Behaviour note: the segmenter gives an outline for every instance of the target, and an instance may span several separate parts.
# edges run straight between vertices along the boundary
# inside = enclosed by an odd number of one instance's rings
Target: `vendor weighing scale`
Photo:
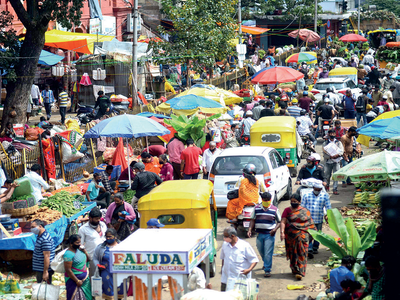
[[[113,276],[114,299],[118,300],[118,287],[124,281],[124,299],[126,299],[126,278],[132,275],[134,284],[140,280],[147,288],[148,299],[154,299],[154,295],[156,295],[155,286],[163,276],[168,276],[177,282],[186,294],[187,290],[187,282],[188,276],[196,266],[205,260],[206,272],[206,281],[209,282],[209,255],[213,248],[212,240],[213,238],[212,229],[139,229],[118,245],[110,249],[111,269]],[[141,297],[134,294],[134,300]],[[137,290],[133,288],[134,293]]]

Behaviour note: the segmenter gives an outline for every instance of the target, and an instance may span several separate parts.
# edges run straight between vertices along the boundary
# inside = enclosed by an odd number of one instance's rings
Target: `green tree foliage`
[[[392,12],[397,16],[395,17],[400,18],[400,1],[398,0],[368,0],[367,3],[369,5],[376,5],[377,10],[385,10],[391,12]]]
[[[15,74],[15,80],[9,81],[7,85],[7,94],[2,121],[2,128],[6,122],[21,123],[24,121],[31,88],[37,67],[38,60],[45,41],[45,32],[47,31],[50,21],[55,20],[63,26],[70,29],[74,23],[79,26],[83,1],[79,0],[46,0],[42,1],[34,0],[9,0],[19,19],[27,30],[24,39],[18,52],[15,52],[13,67]],[[6,42],[12,45],[15,38],[15,31],[14,34],[7,35],[2,35],[2,38],[10,39]],[[5,16],[1,18],[6,20],[10,16]],[[15,118],[11,117],[16,114]]]
[[[162,63],[173,63],[182,64],[192,60],[194,69],[198,69],[203,66],[209,67],[213,66],[215,60],[222,60],[229,54],[233,53],[234,47],[228,42],[235,37],[235,29],[237,26],[237,21],[233,18],[237,9],[237,0],[189,0],[185,1],[167,0],[162,0],[162,9],[165,14],[167,19],[171,20],[173,24],[173,28],[168,30],[161,26],[159,28],[160,33],[170,35],[171,42],[151,42],[150,46],[154,51],[154,57],[157,62]]]
[[[7,75],[4,77],[8,80],[15,80],[16,77],[14,69],[12,67],[15,62],[14,58],[18,57],[20,48],[17,35],[15,30],[11,28],[13,17],[8,11],[2,11],[0,14],[0,28],[7,28],[7,30],[0,30],[0,44],[5,51],[0,51],[0,73],[7,72]]]

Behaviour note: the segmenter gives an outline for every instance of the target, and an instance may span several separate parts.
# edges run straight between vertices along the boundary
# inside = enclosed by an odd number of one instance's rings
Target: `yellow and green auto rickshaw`
[[[271,116],[269,117],[263,117],[253,124],[250,130],[250,146],[261,146],[274,148],[278,151],[288,167],[289,167],[290,173],[292,177],[297,176],[297,170],[296,168],[299,162],[299,157],[301,157],[301,137],[298,135],[296,125],[296,118],[289,116]]]
[[[174,180],[164,182],[155,188],[149,193],[141,198],[138,203],[138,210],[140,214],[140,228],[146,228],[148,219],[157,218],[167,228],[186,228],[193,229],[198,228],[213,229],[213,250],[210,255],[210,277],[214,277],[216,273],[216,263],[215,259],[217,251],[216,232],[217,234],[217,209],[213,193],[213,184],[207,180]]]

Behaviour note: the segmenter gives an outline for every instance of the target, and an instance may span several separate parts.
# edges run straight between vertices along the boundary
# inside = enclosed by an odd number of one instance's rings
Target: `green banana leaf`
[[[364,251],[369,248],[373,245],[376,239],[376,234],[377,236],[376,229],[376,224],[373,222],[371,222],[365,230],[363,235],[361,238],[361,246],[360,251]]]
[[[342,258],[347,255],[346,250],[339,246],[333,237],[322,232],[319,232],[315,230],[310,229],[308,231],[314,239],[330,249],[332,252],[340,258]]]
[[[353,267],[352,271],[355,277],[355,280],[359,282],[362,286],[366,286],[366,282],[362,276],[364,271],[365,267],[360,265],[359,263],[355,263],[355,265]]]
[[[349,254],[355,258],[357,258],[359,251],[360,253],[361,245],[361,240],[359,235],[354,225],[353,219],[349,218],[346,223],[346,227],[349,234],[349,238],[347,241],[346,247]]]
[[[347,250],[348,250],[347,245],[347,243],[349,239],[349,234],[346,227],[345,222],[339,210],[335,208],[333,209],[329,209],[327,212],[329,226],[339,237],[342,241]]]

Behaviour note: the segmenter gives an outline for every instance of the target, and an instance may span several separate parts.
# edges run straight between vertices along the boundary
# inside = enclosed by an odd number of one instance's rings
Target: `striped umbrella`
[[[285,61],[287,63],[300,63],[305,62],[308,64],[317,63],[317,54],[314,52],[301,52],[299,53],[293,54],[288,57]]]

